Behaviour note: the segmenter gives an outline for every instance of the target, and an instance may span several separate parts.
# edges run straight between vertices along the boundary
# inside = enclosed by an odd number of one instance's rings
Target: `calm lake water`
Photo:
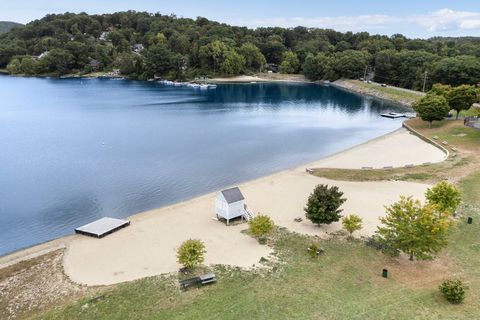
[[[334,88],[311,84],[264,84],[220,85],[214,90],[202,90],[184,87],[173,87],[147,82],[89,79],[59,79],[0,77],[0,255],[73,232],[74,228],[104,216],[123,217],[142,211],[170,204],[297,165],[307,163],[399,128],[401,121],[382,118],[378,114],[387,111],[399,111],[398,107],[344,92]]]

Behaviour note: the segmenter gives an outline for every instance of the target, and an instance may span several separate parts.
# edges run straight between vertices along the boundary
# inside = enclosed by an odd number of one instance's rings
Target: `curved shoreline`
[[[342,156],[347,157],[353,151],[371,146],[399,134],[403,128],[400,128],[394,131],[347,149],[325,157],[321,160],[298,166],[242,183],[240,186],[246,195],[247,203],[253,204],[252,208],[256,212],[263,212],[270,214],[274,211],[281,211],[281,209],[275,209],[271,203],[263,203],[262,195],[265,191],[265,186],[279,184],[290,179],[293,185],[300,181],[303,191],[295,196],[292,201],[298,202],[293,208],[302,207],[303,197],[307,197],[312,186],[323,181],[333,184],[337,182],[317,178],[305,173],[305,168],[315,167],[333,157]],[[211,209],[209,204],[215,193],[209,193],[191,199],[155,209],[134,214],[128,217],[132,222],[133,226],[100,240],[109,242],[113,239],[123,239],[122,234],[128,233],[128,238],[134,237],[139,238],[135,225],[140,224],[144,221],[151,221],[161,220],[160,229],[166,224],[171,224],[179,228],[179,222],[174,220],[181,220],[179,210],[184,212],[183,218],[193,214],[191,210],[200,203],[201,209],[194,209],[195,212],[206,212],[197,224],[208,223],[203,228],[207,230],[212,227],[209,211],[213,212],[213,204]],[[77,235],[68,235],[53,240],[16,251],[0,257],[0,268],[66,247],[66,253],[64,259],[68,259],[69,249],[72,244],[86,243],[88,248],[96,244],[91,242],[96,240]],[[255,262],[258,255],[262,256],[266,254],[265,248],[257,248],[256,242],[239,231],[246,226],[228,227],[232,232],[237,229],[234,237],[228,231],[226,235],[223,226],[215,225],[216,235],[223,234],[224,240],[228,242],[234,238],[236,242],[248,243],[248,251],[256,250],[257,254],[245,253],[244,256],[254,256],[255,260],[238,261],[230,261],[231,264],[240,265],[246,267]],[[313,229],[307,224],[291,225],[291,218],[273,217],[279,224],[295,231],[318,235],[319,229]],[[286,190],[273,191],[278,193],[264,197],[282,197],[282,193],[293,193]],[[183,221],[187,227],[185,234],[191,233],[190,224],[194,222],[188,219]],[[345,188],[351,188],[354,193],[357,188],[356,183],[345,185]],[[388,182],[384,182],[385,187],[393,192],[395,188]],[[65,271],[71,276],[68,263],[64,263]],[[320,234],[326,234],[334,229],[321,230]],[[215,258],[208,262],[215,263],[222,263]],[[417,194],[422,194],[425,186],[416,185],[423,191]],[[293,210],[294,215],[302,214],[297,211]],[[121,242],[114,246],[122,247]],[[83,281],[72,276],[73,280]],[[390,195],[383,200],[389,201]],[[216,254],[222,256],[222,252],[220,251]],[[103,284],[94,281],[93,284]],[[252,193],[249,189],[257,190]],[[171,249],[163,248],[169,252]],[[173,268],[171,264],[169,271]],[[128,281],[138,277],[133,277]]]

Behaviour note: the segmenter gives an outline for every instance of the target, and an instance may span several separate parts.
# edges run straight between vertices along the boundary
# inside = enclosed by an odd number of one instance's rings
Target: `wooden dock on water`
[[[101,238],[118,230],[125,227],[130,225],[130,221],[128,220],[119,219],[107,217],[105,217],[75,229],[76,233],[94,237]]]
[[[416,113],[403,113],[392,112],[388,113],[381,114],[382,118],[383,117],[394,119],[399,118],[414,118],[416,117]]]

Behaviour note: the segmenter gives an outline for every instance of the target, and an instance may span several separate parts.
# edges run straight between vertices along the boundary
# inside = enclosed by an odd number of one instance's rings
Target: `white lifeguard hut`
[[[242,217],[246,217],[246,207],[244,202],[245,198],[238,187],[234,187],[229,189],[224,190],[217,193],[215,203],[215,208],[216,214],[218,219],[222,218],[226,220],[228,226],[230,220],[235,218]]]

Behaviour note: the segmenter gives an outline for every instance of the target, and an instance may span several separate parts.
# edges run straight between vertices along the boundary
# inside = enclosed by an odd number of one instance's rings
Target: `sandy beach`
[[[251,76],[244,75],[229,77],[218,77],[207,80],[210,82],[221,83],[245,83],[268,82],[310,82],[303,75],[297,74],[284,74],[274,73],[268,74],[270,73],[263,73]]]
[[[247,228],[246,224],[228,226],[214,219],[214,201],[215,193],[211,193],[197,198],[170,206],[153,210],[130,217],[131,226],[102,239],[96,239],[83,236],[76,236],[68,243],[64,258],[65,273],[75,282],[90,285],[107,285],[164,273],[175,272],[180,267],[176,261],[176,250],[183,241],[190,238],[197,238],[205,242],[207,250],[205,264],[225,264],[247,268],[257,265],[261,257],[267,257],[271,252],[270,248],[262,245],[241,231]],[[295,222],[295,218],[304,216],[303,208],[310,193],[315,186],[321,183],[338,186],[345,194],[347,201],[343,206],[344,214],[355,213],[364,218],[364,229],[356,235],[369,235],[374,232],[378,223],[378,217],[384,215],[384,206],[393,203],[402,195],[411,195],[421,200],[428,185],[417,183],[395,181],[373,182],[346,182],[329,180],[313,176],[305,172],[305,168],[339,166],[343,168],[360,168],[364,166],[383,167],[442,161],[446,156],[441,150],[412,135],[404,128],[392,133],[319,161],[281,172],[242,184],[240,187],[246,198],[246,203],[251,211],[270,215],[276,224],[297,232],[324,237],[341,228],[340,223],[319,227],[306,220]]]

